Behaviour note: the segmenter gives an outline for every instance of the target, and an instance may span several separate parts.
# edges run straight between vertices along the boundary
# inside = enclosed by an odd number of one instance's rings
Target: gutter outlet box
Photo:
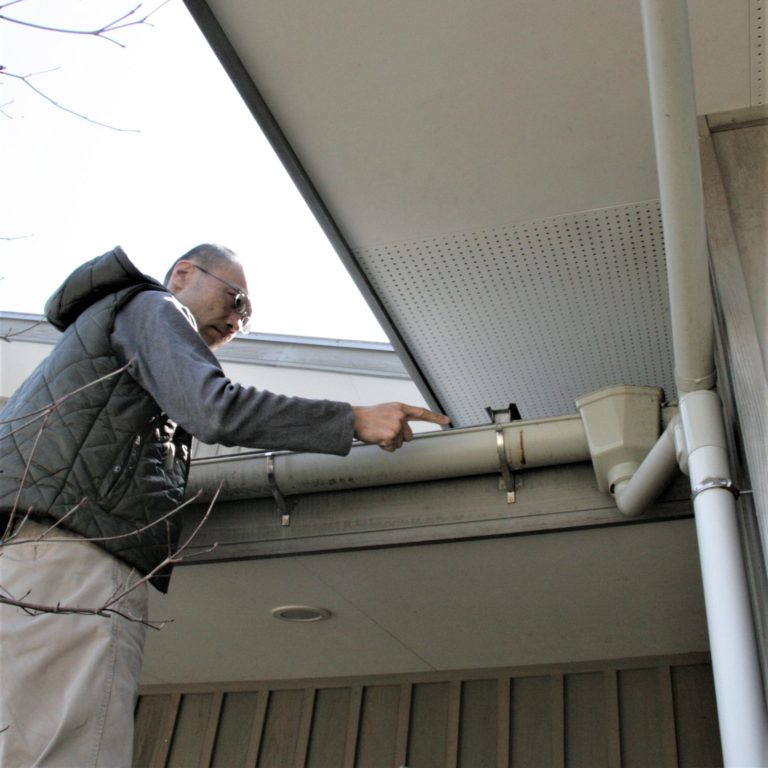
[[[631,477],[659,437],[661,426],[661,405],[663,392],[660,388],[641,386],[612,386],[580,397],[576,402],[584,427],[599,489],[603,492],[612,492],[616,484]]]

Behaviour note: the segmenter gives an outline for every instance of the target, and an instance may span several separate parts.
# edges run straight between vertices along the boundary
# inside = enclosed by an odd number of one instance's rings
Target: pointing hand
[[[357,439],[369,444],[377,444],[384,450],[392,452],[401,447],[403,443],[413,439],[413,433],[409,425],[409,421],[421,421],[444,425],[451,423],[449,417],[420,407],[395,402],[369,406],[353,406],[354,424],[354,434]]]

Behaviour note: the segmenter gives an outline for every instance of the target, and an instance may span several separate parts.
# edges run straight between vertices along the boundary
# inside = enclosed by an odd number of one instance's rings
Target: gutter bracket
[[[516,502],[515,478],[514,474],[510,470],[507,458],[504,430],[502,424],[497,424],[495,432],[497,449],[499,460],[499,467],[501,474],[499,481],[499,486],[500,490],[506,490],[506,500],[508,504],[512,504]]]
[[[271,493],[281,513],[281,526],[286,527],[290,525],[291,512],[295,506],[295,503],[288,500],[281,492],[277,484],[275,473],[274,455],[270,452],[265,454],[267,465],[267,477]]]

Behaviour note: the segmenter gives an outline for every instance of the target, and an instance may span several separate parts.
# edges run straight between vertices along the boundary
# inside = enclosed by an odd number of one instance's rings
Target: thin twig
[[[44,407],[25,413],[11,419],[0,419],[0,424],[6,424],[28,418],[32,420],[16,430],[21,429],[51,411],[58,407],[71,397],[89,388],[125,371],[131,366],[133,361],[132,360],[124,365],[110,372],[67,393]]]
[[[67,615],[89,615],[103,617],[108,617],[112,615],[117,615],[129,621],[142,624],[154,629],[161,629],[165,624],[170,623],[173,619],[163,620],[159,622],[135,616],[119,609],[107,607],[97,608],[85,608],[56,604],[56,606],[32,603],[24,600],[20,600],[0,594],[0,604],[16,607],[31,616],[38,615],[43,613]]]
[[[6,529],[10,528],[13,522],[24,485],[26,481],[37,446],[43,431],[50,417],[58,407],[69,398],[90,387],[126,370],[130,364],[130,361],[123,366],[65,394],[46,407],[33,412],[32,414],[40,413],[42,420],[33,442],[29,455],[26,460],[24,470],[9,518]],[[12,430],[4,436],[7,437],[14,434],[37,420],[37,415],[23,425]],[[9,419],[11,420],[0,421],[0,423],[12,423],[19,419]],[[27,418],[26,414],[17,418]]]
[[[25,334],[42,324],[46,322],[46,318],[42,318],[28,327],[14,332],[12,327],[6,334],[0,335],[0,341],[10,342],[11,339]],[[0,237],[0,240],[6,240],[21,239],[18,238]]]
[[[120,16],[101,26],[93,29],[75,29],[41,24],[0,13],[0,21],[27,27],[34,30],[69,35],[90,36],[103,39],[122,48],[127,46],[112,35],[133,26],[153,26],[148,20],[171,0],[165,0],[140,18],[133,18],[144,3],[140,3]],[[0,65],[0,74],[21,82],[42,98],[58,109],[98,126],[121,132],[138,132],[138,129],[122,128],[97,120],[66,106],[50,96],[31,82],[32,78],[45,72],[28,73],[24,75],[8,70],[6,66]],[[12,115],[5,111],[5,108],[14,102],[12,100],[0,105],[0,113],[9,119],[13,119]],[[23,1],[22,0],[13,0],[0,5],[0,12]]]
[[[111,33],[134,26],[146,25],[152,26],[147,20],[171,0],[165,0],[161,4],[141,18],[128,21],[142,6],[142,2],[122,15],[102,26],[92,29],[76,29],[39,24],[27,20],[11,17],[0,13],[0,20],[34,29],[40,31],[54,32],[60,34],[69,34],[81,36],[91,36],[104,39],[122,48],[126,47],[123,43],[111,37]],[[1,11],[15,3],[8,3],[0,6]]]
[[[94,543],[103,543],[138,536],[169,519],[185,507],[196,501],[203,492],[199,490],[196,494],[162,516],[140,528],[126,533],[102,537],[88,537],[84,539],[61,538],[49,537],[48,534],[59,526],[84,503],[88,500],[82,499],[64,515],[52,524],[38,536],[15,540],[16,536],[20,533],[23,524],[28,518],[28,514],[16,528],[16,532],[4,543],[10,546],[42,541],[49,543],[65,543],[69,542],[80,543],[84,540]]]
[[[23,474],[19,484],[19,488],[15,498],[13,506],[10,513],[8,525],[12,525],[17,509],[26,479],[29,473],[31,462],[37,447],[40,438],[50,416],[50,411],[43,418],[40,428],[35,437],[28,460],[26,461]]]
[[[57,101],[38,88],[31,82],[29,78],[41,74],[46,74],[54,70],[48,70],[44,72],[32,73],[25,75],[19,75],[8,71],[4,69],[0,69],[0,76],[10,77],[23,83],[39,96],[47,101],[58,109],[96,125],[120,132],[133,132],[138,133],[140,129],[122,128],[105,123],[91,118],[86,115],[69,108]]]
[[[154,568],[143,577],[121,593],[105,603],[105,608],[113,604],[141,584],[149,581],[158,573],[169,565],[180,563],[183,559],[182,554],[188,547],[208,519],[212,511],[221,489],[223,482],[221,482],[208,506],[207,510],[186,541]],[[211,549],[216,548],[215,543]]]
[[[171,620],[155,621],[136,617],[120,609],[113,607],[130,593],[150,580],[168,566],[182,562],[188,557],[197,556],[216,549],[216,543],[202,551],[188,555],[184,554],[210,516],[221,489],[221,482],[203,516],[186,540],[149,572],[132,583],[129,576],[127,586],[117,589],[101,606],[90,608],[58,604],[50,605],[30,602],[26,599],[32,590],[17,599],[7,588],[0,584],[0,604],[10,605],[19,608],[30,615],[37,615],[42,613],[88,615],[104,617],[116,615],[131,621],[143,624],[154,629],[160,629]],[[105,539],[89,538],[78,539],[68,538],[63,540],[51,539],[44,539],[47,542],[63,541],[77,543],[93,543]],[[199,497],[199,492],[194,497],[146,527],[144,530],[166,519],[171,514],[177,514],[183,506]],[[26,543],[43,540],[44,533],[35,539],[28,539]],[[20,541],[12,543],[25,543]]]
[[[87,499],[83,498],[78,503],[73,506],[38,537],[22,539],[18,539],[22,532],[24,525],[32,518],[33,508],[29,507],[21,520],[16,524],[14,524],[14,517],[17,510],[13,510],[9,518],[6,526],[6,530],[0,543],[4,546],[13,546],[18,544],[35,542],[42,540],[47,533],[66,522],[68,518],[84,505]],[[46,541],[69,541],[72,539],[46,539]]]
[[[29,419],[24,427],[41,418],[41,424],[36,434],[21,480],[20,485],[1,544],[5,546],[34,542],[101,543],[139,535],[159,524],[165,524],[169,531],[168,519],[201,496],[201,491],[159,518],[134,531],[113,536],[101,537],[52,538],[47,536],[79,509],[88,499],[82,499],[64,515],[55,521],[38,537],[23,539],[19,538],[25,524],[29,520],[32,509],[28,509],[18,526],[14,524],[21,493],[27,478],[38,443],[50,417],[58,406],[76,394],[127,369],[131,362],[58,398],[49,405],[2,423],[12,423],[22,418]],[[210,516],[222,487],[220,483],[203,516],[186,540],[173,551],[169,543],[169,555],[142,578],[130,581],[135,572],[131,572],[124,587],[120,585],[100,607],[91,608],[63,605],[44,605],[27,601],[30,591],[18,599],[0,583],[0,604],[15,606],[31,615],[45,613],[91,615],[105,617],[113,614],[158,630],[169,621],[155,622],[136,617],[114,606],[133,590],[146,583],[167,567],[181,562],[187,557],[186,551]],[[218,544],[214,544],[206,549],[189,555],[197,556],[214,550]]]

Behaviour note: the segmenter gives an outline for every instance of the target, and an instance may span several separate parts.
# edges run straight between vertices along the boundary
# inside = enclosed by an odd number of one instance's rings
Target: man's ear
[[[168,287],[171,292],[176,292],[184,289],[189,283],[195,270],[194,266],[191,261],[181,260],[175,264],[170,277]]]

